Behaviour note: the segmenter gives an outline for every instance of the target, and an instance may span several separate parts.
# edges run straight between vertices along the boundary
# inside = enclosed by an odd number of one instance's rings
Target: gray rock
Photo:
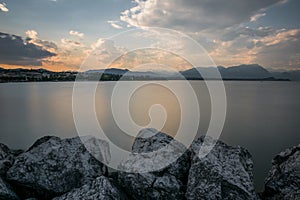
[[[17,200],[19,199],[15,192],[12,189],[0,176],[0,200]]]
[[[55,200],[121,200],[125,200],[128,198],[107,178],[103,176],[102,176],[100,177],[99,177],[94,181],[79,188],[75,189],[70,192],[59,197],[52,199]]]
[[[13,151],[12,151],[5,145],[0,143],[0,177],[5,177],[6,173],[10,167],[11,167],[14,160],[15,155],[14,155]]]
[[[265,199],[275,200],[280,199],[286,200],[295,199],[300,199],[300,143],[299,145],[288,149],[282,152],[275,157],[272,162],[272,167],[265,181],[265,189],[264,194]]]
[[[34,144],[30,147],[29,148],[27,151],[29,151],[42,144],[46,142],[51,139],[56,139],[54,138],[59,139],[60,139],[60,138],[53,136],[45,136],[41,138],[40,138],[34,142]]]
[[[107,167],[99,161],[108,162],[109,158],[109,147],[107,142],[91,137],[86,137],[82,138],[85,144],[89,146],[97,156],[95,159],[87,150],[79,137],[61,140],[59,137],[47,137],[39,140],[27,151],[16,157],[14,164],[7,172],[7,179],[17,187],[21,189],[27,188],[35,192],[31,192],[30,196],[25,196],[24,198],[40,196],[41,197],[48,198],[68,192],[73,189],[81,186],[91,181],[95,178],[106,173]]]
[[[135,199],[184,199],[185,189],[185,185],[187,181],[187,176],[190,165],[189,160],[189,154],[185,146],[164,133],[158,132],[153,129],[144,129],[139,134],[133,145],[132,150],[133,153],[127,159],[123,161],[119,168],[122,172],[118,172],[118,183],[123,186],[128,195]],[[172,158],[169,164],[165,165],[167,158]],[[131,173],[134,172],[140,172],[142,168],[146,170],[141,173]],[[159,165],[159,169],[154,171],[152,170]],[[168,148],[164,148],[168,144],[169,144]],[[153,156],[157,159],[152,160]],[[151,153],[150,155],[146,153]]]
[[[207,140],[209,143],[216,142],[215,146],[209,154],[206,157],[199,159],[199,150],[204,141],[204,137],[201,137],[193,142],[190,148],[191,154],[191,167],[189,173],[186,196],[187,199],[193,200],[197,199],[210,200],[247,200],[258,199],[253,186],[253,173],[252,175],[253,164],[250,153],[246,150],[240,147],[231,147],[222,142],[211,139]]]

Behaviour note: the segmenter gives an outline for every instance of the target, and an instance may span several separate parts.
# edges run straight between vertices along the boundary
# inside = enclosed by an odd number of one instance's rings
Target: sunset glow
[[[300,33],[299,24],[300,16],[298,12],[294,12],[299,4],[298,0],[280,0],[256,1],[249,6],[246,1],[232,1],[236,6],[228,6],[229,2],[209,1],[200,1],[196,4],[191,1],[178,0],[174,1],[160,1],[154,0],[142,1],[138,0],[132,1],[106,0],[101,2],[95,1],[83,4],[78,1],[61,0],[53,1],[48,0],[36,2],[32,0],[25,2],[20,0],[9,2],[1,3],[0,12],[0,21],[1,25],[0,32],[0,66],[4,68],[43,68],[55,71],[63,71],[68,70],[77,71],[84,60],[93,50],[99,41],[103,41],[112,36],[134,28],[161,27],[173,29],[188,35],[205,48],[216,64],[224,67],[236,65],[256,63],[270,69],[299,69],[299,57],[300,53],[299,44]],[[135,63],[119,63],[112,67],[134,67]],[[34,11],[30,8],[34,4]],[[175,60],[174,66],[178,65]]]

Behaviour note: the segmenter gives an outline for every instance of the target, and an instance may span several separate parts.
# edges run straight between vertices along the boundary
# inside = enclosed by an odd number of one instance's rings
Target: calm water
[[[248,149],[253,156],[256,188],[260,190],[271,164],[271,159],[282,150],[300,143],[299,125],[300,121],[300,82],[224,82],[227,94],[227,116],[221,139],[231,145],[239,145]],[[20,148],[25,149],[31,145],[36,139],[46,135],[54,135],[62,137],[72,137],[77,135],[72,113],[72,97],[73,83],[10,83],[8,84],[0,84],[0,117],[1,137],[0,142],[6,144],[12,148]],[[164,107],[168,115],[163,131],[171,135],[175,134],[179,126],[181,109],[175,95],[165,88],[152,84],[139,89],[132,97],[129,108],[133,119],[138,124],[144,127],[149,121],[148,111],[152,104],[159,104]],[[129,148],[133,138],[124,136],[113,120],[110,108],[110,99],[114,86],[113,82],[101,83],[97,90],[96,105],[98,120],[105,131],[111,133],[110,138],[116,143],[124,148]],[[201,81],[192,81],[192,85],[196,92],[199,102],[201,113],[200,127],[198,133],[200,135],[205,133],[209,122],[210,114],[210,102],[205,83]],[[89,120],[86,118],[87,134],[95,134],[93,129],[89,129]],[[82,87],[82,96],[85,97],[85,91],[89,83]],[[180,87],[181,82],[173,81],[174,87]],[[84,104],[81,111],[84,112]]]

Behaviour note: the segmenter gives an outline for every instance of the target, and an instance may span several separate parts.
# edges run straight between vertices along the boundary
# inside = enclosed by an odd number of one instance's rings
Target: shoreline
[[[158,81],[223,81],[228,82],[226,81],[248,82],[246,81],[251,82],[300,82],[298,81],[292,81],[288,79],[221,79],[223,80],[215,79],[206,79],[208,80],[200,79],[184,79],[186,80],[178,79],[167,79],[169,80],[163,79],[154,79],[152,80],[103,80],[99,81],[93,80],[78,80],[72,81],[68,80],[66,81],[12,81],[0,82],[1,83],[62,83],[85,82],[117,82],[122,81],[126,82],[139,81],[149,82]]]

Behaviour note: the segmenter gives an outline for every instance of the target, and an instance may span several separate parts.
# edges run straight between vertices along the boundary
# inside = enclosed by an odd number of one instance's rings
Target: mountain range
[[[180,74],[172,72],[162,71],[146,71],[142,72],[138,71],[131,71],[127,69],[118,69],[114,68],[97,70],[90,70],[85,73],[99,73],[112,74],[126,76],[132,76],[137,77],[141,76],[150,77],[163,77],[167,79],[179,79],[183,77],[187,79],[193,80],[197,80],[205,78],[206,79],[220,79],[220,75],[223,80],[285,80],[300,81],[300,70],[290,71],[269,71],[263,67],[257,64],[252,64],[248,65],[244,65],[234,66],[226,68],[221,66],[215,67],[200,67],[189,69],[184,71],[180,71]]]

